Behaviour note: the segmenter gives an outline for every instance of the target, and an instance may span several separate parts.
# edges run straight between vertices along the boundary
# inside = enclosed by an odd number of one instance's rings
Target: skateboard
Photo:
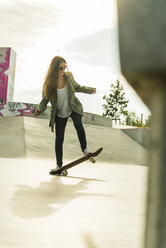
[[[102,147],[100,148],[93,153],[91,152],[87,154],[87,155],[80,158],[68,164],[63,166],[59,169],[55,171],[50,171],[49,174],[54,175],[66,175],[69,173],[65,173],[63,174],[64,171],[68,172],[66,170],[71,168],[89,159],[90,160],[91,160],[93,164],[95,160],[94,161],[94,157],[98,156],[102,151],[103,149]]]

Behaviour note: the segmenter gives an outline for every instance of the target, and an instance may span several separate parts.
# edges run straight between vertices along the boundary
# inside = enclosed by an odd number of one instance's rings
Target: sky
[[[103,111],[102,104],[104,104],[103,96],[109,94],[111,84],[116,82],[117,78],[124,85],[125,95],[128,100],[129,98],[128,110],[135,112],[140,117],[142,112],[145,118],[150,114],[149,110],[121,74],[120,65],[118,41],[117,12],[116,0],[85,0],[83,1],[77,0],[0,0],[1,19],[0,38],[0,47],[10,47],[17,53],[16,64],[16,69],[14,93],[14,101],[33,103],[39,103],[41,99],[42,90],[44,78],[50,62],[54,56],[58,55],[64,57],[67,62],[69,70],[72,72],[76,82],[83,85],[97,88],[97,93],[92,95],[78,93],[77,96],[82,102],[84,107],[84,111],[102,115]]]

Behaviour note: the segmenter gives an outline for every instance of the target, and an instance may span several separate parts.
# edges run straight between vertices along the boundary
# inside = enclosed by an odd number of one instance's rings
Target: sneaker
[[[59,175],[65,176],[69,175],[68,174],[67,170],[62,171]],[[57,164],[56,168],[55,168],[50,171],[51,173],[56,171],[61,168],[61,166],[60,168]]]
[[[52,169],[51,172],[55,172],[57,170],[61,168],[57,165],[56,168]]]
[[[83,152],[85,156],[89,153],[90,153],[87,147],[86,150],[85,148]]]
[[[90,153],[88,149],[89,148],[86,148],[83,153],[84,153],[85,156]],[[97,162],[96,161],[93,157],[90,157],[89,160],[93,163]]]

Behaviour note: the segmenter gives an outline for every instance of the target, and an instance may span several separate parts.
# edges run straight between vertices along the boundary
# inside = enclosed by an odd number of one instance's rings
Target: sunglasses
[[[64,67],[59,67],[59,70],[64,70],[68,67],[66,66]]]

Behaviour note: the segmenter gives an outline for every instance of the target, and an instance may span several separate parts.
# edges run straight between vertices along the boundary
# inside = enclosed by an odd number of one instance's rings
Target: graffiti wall
[[[16,55],[14,51],[10,48],[0,48],[0,103],[2,104],[6,104],[8,99],[8,101],[12,101],[13,100],[14,86],[15,68],[16,59]]]
[[[34,113],[36,106],[35,104],[22,103],[18,102],[8,102],[2,107],[4,108],[0,109],[0,116],[17,116],[15,117],[20,116],[34,116]]]
[[[15,51],[11,48],[7,47],[1,47],[0,50],[0,116],[32,116],[35,108],[36,107],[31,104],[21,103],[17,103],[13,102],[14,88],[15,71],[16,65],[16,55]]]

